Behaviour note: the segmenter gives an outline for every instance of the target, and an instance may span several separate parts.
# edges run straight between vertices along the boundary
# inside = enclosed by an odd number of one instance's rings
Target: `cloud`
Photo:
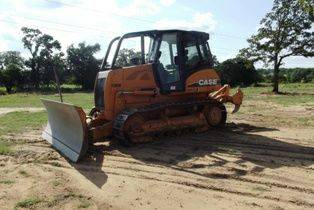
[[[212,14],[213,13],[208,12],[204,13],[196,12],[193,16],[191,20],[181,19],[183,20],[174,20],[164,19],[160,20],[155,23],[155,27],[159,29],[173,29],[173,28],[177,29],[192,30],[198,30],[202,31],[211,32],[216,28],[217,23]]]
[[[216,23],[211,13],[195,13],[191,20],[174,20],[162,19],[155,24],[153,20],[161,15],[164,7],[169,7],[175,3],[175,0],[162,0],[158,1],[150,0],[131,0],[125,3],[115,0],[108,0],[104,1],[94,0],[71,0],[67,1],[55,0],[5,0],[0,2],[0,35],[1,41],[0,51],[7,50],[10,48],[20,50],[27,55],[27,51],[23,47],[21,40],[23,36],[20,28],[24,26],[40,29],[44,33],[49,34],[61,42],[63,51],[65,51],[70,44],[84,41],[88,44],[100,43],[102,47],[101,55],[103,55],[107,44],[114,37],[130,31],[144,30],[152,27],[163,28],[181,28],[207,31],[213,29]],[[3,39],[8,34],[12,35],[12,40]]]
[[[160,7],[150,0],[132,0],[131,3],[119,5],[118,1],[112,0],[105,1],[87,0],[66,1],[58,1],[58,4],[53,0],[13,0],[9,1],[0,2],[0,51],[6,50],[14,44],[14,49],[18,49],[25,53],[26,52],[21,41],[22,36],[21,27],[25,26],[39,29],[44,33],[52,35],[56,39],[60,41],[64,52],[71,43],[78,43],[84,41],[90,44],[98,43],[102,44],[106,44],[114,37],[122,34],[126,32],[125,22],[128,20],[124,17],[133,18],[158,13]],[[8,40],[3,37],[11,34],[15,40]],[[129,20],[133,23],[137,20],[131,19]],[[105,54],[102,50],[101,55]],[[103,45],[102,49],[106,49]]]
[[[62,43],[75,42],[79,40],[95,40],[95,36],[102,40],[104,36],[109,37],[113,37],[125,32],[125,22],[130,23],[137,26],[150,21],[146,19],[146,16],[151,16],[160,12],[160,5],[152,0],[132,0],[128,3],[119,4],[117,0],[109,0],[105,1],[93,0],[74,0],[70,1],[40,0],[8,0],[0,3],[0,16],[1,28],[0,35],[6,31],[15,32],[20,31],[21,26],[37,27],[44,32],[61,37]],[[4,22],[9,20],[12,22]]]
[[[117,0],[108,0],[104,1],[94,0],[80,0],[80,2],[72,5],[78,5],[77,8],[82,8],[88,10],[92,12],[98,16],[102,13],[102,16],[106,16],[108,18],[113,18],[118,16],[127,17],[140,17],[148,15],[152,15],[156,14],[160,11],[160,7],[155,1],[151,0],[133,0],[129,1],[129,3],[124,2],[120,4],[119,5]],[[68,6],[71,4],[64,4]]]
[[[0,53],[1,51],[5,51],[9,50],[9,49],[6,43],[4,42],[0,42]]]
[[[120,8],[117,9],[117,12],[127,16],[131,16],[134,17],[139,16],[143,16],[152,15],[158,13],[160,10],[160,8],[154,1],[150,0],[133,0],[130,4],[124,7]]]
[[[177,0],[160,0],[160,4],[163,6],[167,7],[172,6],[175,2]]]

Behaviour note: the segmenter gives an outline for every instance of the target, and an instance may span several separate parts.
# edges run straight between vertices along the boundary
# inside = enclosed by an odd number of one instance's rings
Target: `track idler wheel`
[[[204,114],[208,124],[211,127],[224,127],[226,123],[227,114],[225,106],[222,104],[212,104],[204,109]]]
[[[130,146],[134,144],[147,142],[152,141],[152,137],[146,135],[144,130],[143,129],[143,124],[145,123],[145,119],[140,115],[139,114],[135,114],[131,116],[130,116],[125,123],[124,128],[123,126],[123,131],[126,138],[124,139],[122,143],[127,146]]]

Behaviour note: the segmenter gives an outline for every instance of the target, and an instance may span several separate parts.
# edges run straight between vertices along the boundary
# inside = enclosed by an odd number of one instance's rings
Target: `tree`
[[[87,89],[91,89],[93,88],[96,75],[100,69],[100,67],[101,61],[95,58],[94,54],[100,50],[100,46],[99,44],[91,45],[87,45],[83,42],[78,44],[78,48],[73,45],[69,46],[67,50],[67,60],[68,70],[74,75],[76,83],[81,85],[82,89],[87,90]]]
[[[47,86],[48,88],[51,83],[51,82],[55,82],[55,77],[54,70],[56,71],[61,84],[64,80],[65,69],[66,69],[65,59],[63,58],[64,54],[62,52],[48,57],[43,56],[44,59],[41,59],[40,62],[41,69],[40,67],[40,72],[44,72],[44,73],[41,78],[42,79],[42,83]]]
[[[16,51],[6,51],[4,52],[0,52],[0,69],[3,69],[10,64],[14,64],[22,68],[24,64],[24,60],[23,59],[20,55],[20,52]]]
[[[212,56],[213,64],[213,68],[217,68],[215,67],[219,66],[220,62],[218,60],[216,55],[214,55]]]
[[[24,59],[20,56],[20,52],[14,51],[7,51],[5,52],[1,52],[0,55],[0,84],[3,84],[5,87],[7,92],[10,93],[12,90],[13,86],[18,86],[21,81],[21,73],[24,67],[23,60]]]
[[[117,58],[115,62],[115,66],[120,67],[125,67],[134,65],[138,65],[141,61],[141,52],[137,52],[133,49],[124,48],[120,50],[119,51]]]
[[[284,59],[290,56],[299,56],[310,57],[314,56],[314,33],[311,29],[313,20],[313,9],[309,10],[305,3],[308,0],[274,0],[272,11],[266,14],[266,17],[261,20],[261,25],[257,33],[248,39],[249,47],[241,50],[239,56],[248,58],[255,62],[258,61],[263,61],[265,65],[273,64],[273,92],[278,93],[279,91],[278,87],[279,81],[279,70],[283,63]]]
[[[5,87],[7,92],[10,93],[11,93],[13,86],[17,86],[21,76],[21,69],[18,65],[11,63],[9,65],[5,67],[6,68],[1,71],[0,72],[0,81]]]
[[[300,5],[302,6],[305,11],[309,13],[312,23],[314,20],[314,13],[313,0],[299,0]]]
[[[241,58],[235,58],[233,59],[229,59],[219,64],[216,68],[220,75],[221,80],[222,84],[230,84],[231,86],[242,85],[246,85],[244,86],[250,85],[257,82],[258,78],[257,72],[252,62],[248,60]]]
[[[21,29],[24,34],[24,36],[22,39],[25,48],[30,52],[31,56],[26,63],[31,69],[30,78],[33,86],[37,89],[42,81],[42,77],[47,73],[49,74],[50,69],[52,68],[51,64],[51,60],[53,60],[54,55],[60,53],[61,48],[61,44],[51,36],[46,34],[43,34],[40,30],[24,27]]]

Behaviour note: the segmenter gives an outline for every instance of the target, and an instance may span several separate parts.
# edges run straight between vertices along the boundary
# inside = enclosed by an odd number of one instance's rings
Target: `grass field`
[[[244,93],[245,93],[245,98],[249,100],[261,100],[267,102],[273,102],[284,106],[295,105],[300,105],[306,103],[314,103],[314,83],[291,83],[289,84],[281,84],[279,89],[283,93],[281,94],[275,95],[270,92],[271,90],[270,84],[264,84],[260,86],[262,87],[252,87],[242,88]]]
[[[285,116],[279,116],[271,112],[272,109],[267,108],[267,109],[259,104],[253,106],[252,103],[257,102],[272,104],[285,107],[298,106],[305,106],[314,107],[314,83],[308,83],[306,84],[280,84],[280,90],[285,94],[276,95],[272,94],[270,84],[263,85],[260,87],[252,87],[242,88],[245,95],[243,105],[238,114],[237,113],[238,118],[245,117],[252,114],[261,113],[265,119],[267,118],[268,120],[278,124],[288,124],[304,126],[314,126],[314,121],[313,116],[301,116],[295,120],[286,118]],[[20,111],[14,111],[3,115],[0,114],[0,137],[10,133],[19,133],[28,131],[34,129],[41,129],[47,120],[47,115],[45,111],[32,112]],[[55,93],[43,92],[45,93],[32,92],[34,93],[18,93],[0,96],[0,108],[19,108],[26,107],[43,108],[40,98],[59,100],[59,95]],[[93,106],[93,92],[83,92],[67,93],[69,92],[63,94],[64,101],[70,103],[80,106],[87,110],[91,109]],[[9,153],[8,142],[2,140],[0,144],[0,153]]]
[[[18,133],[24,130],[28,130],[36,128],[38,128],[44,124],[47,120],[46,112],[42,111],[38,112],[30,112],[23,111],[19,112],[12,112],[4,115],[0,117],[0,136],[4,135],[8,133]]]
[[[42,102],[41,104],[40,98],[50,99],[55,100],[59,100],[59,96],[58,94],[50,93],[39,93],[33,92],[35,93],[19,93],[1,96],[0,97],[1,98],[0,103],[0,107],[43,107]],[[85,109],[91,109],[93,105],[93,93],[91,92],[77,92],[75,93],[65,93],[63,94],[63,98],[64,102],[72,103],[79,106],[83,107]]]
[[[275,95],[271,93],[271,88],[270,84],[264,84],[259,87],[250,87],[242,88],[245,95],[245,99],[250,100],[262,100],[266,102],[272,102],[280,104],[285,106],[301,104],[306,103],[314,103],[314,83],[297,83],[293,84],[280,84],[280,91],[284,94]],[[0,107],[43,107],[43,106],[39,98],[43,98],[55,100],[59,100],[59,94],[50,92],[42,93],[35,92],[29,93],[25,93],[19,93],[1,96],[0,97]],[[79,106],[83,107],[85,109],[91,109],[93,106],[93,92],[82,92],[78,91],[74,93],[63,93],[63,99],[65,102],[72,103]]]

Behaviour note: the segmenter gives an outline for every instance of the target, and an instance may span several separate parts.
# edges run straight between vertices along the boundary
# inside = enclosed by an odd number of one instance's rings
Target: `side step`
[[[63,155],[71,160],[71,161],[76,162],[82,157],[84,156],[87,151],[88,147],[88,139],[86,119],[86,115],[82,108],[67,103],[63,103],[56,101],[44,99],[41,99],[48,113],[48,121],[47,126],[42,133],[42,137],[46,140],[56,149]]]

